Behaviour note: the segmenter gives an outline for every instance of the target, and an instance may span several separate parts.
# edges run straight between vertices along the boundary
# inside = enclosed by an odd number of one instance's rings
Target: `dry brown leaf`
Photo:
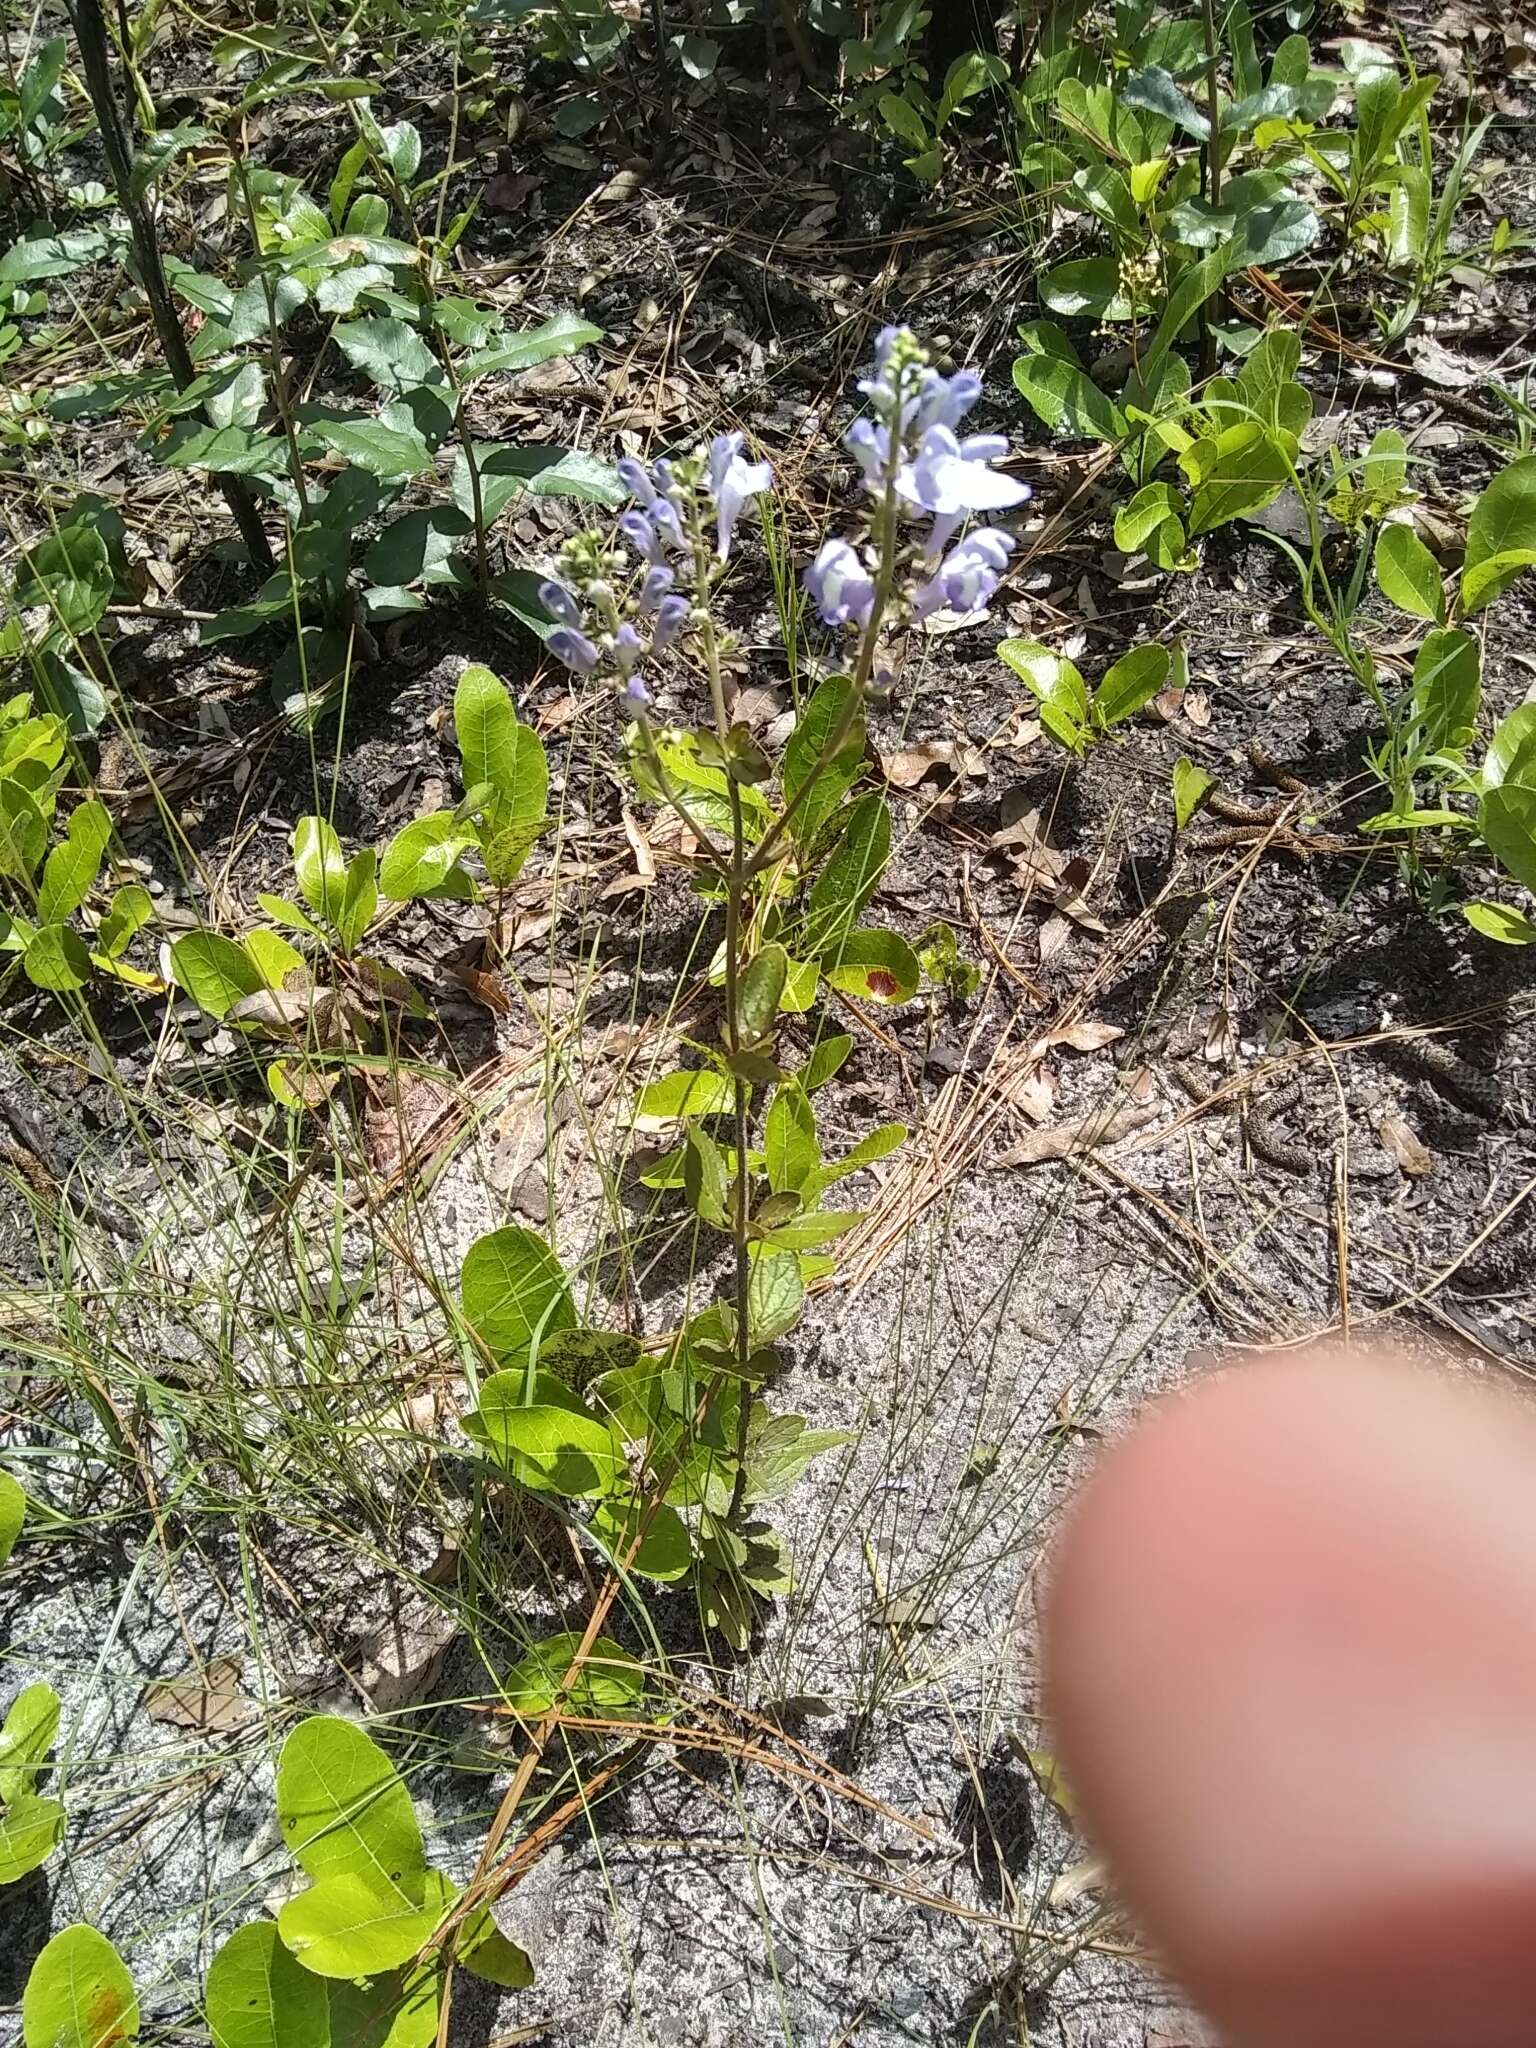
[[[514,1007],[512,997],[500,978],[481,969],[468,966],[460,966],[447,969],[451,979],[469,995],[473,1001],[497,1015],[510,1015]]]
[[[413,1587],[396,1597],[392,1614],[361,1646],[360,1684],[377,1712],[393,1712],[422,1698],[431,1689],[447,1651],[459,1631],[458,1619],[422,1589]],[[447,1585],[458,1568],[458,1551],[446,1545],[424,1576],[428,1585]]]
[[[1053,1076],[1044,1067],[1036,1067],[1029,1072],[1022,1081],[1009,1090],[1008,1100],[1033,1122],[1042,1124],[1054,1109],[1056,1096],[1056,1086]]]
[[[1190,689],[1185,692],[1182,705],[1183,714],[1191,724],[1200,729],[1208,728],[1211,722],[1211,714],[1208,695],[1202,690]]]
[[[1124,1029],[1096,1019],[1081,1019],[1051,1031],[1043,1042],[1044,1046],[1066,1046],[1076,1051],[1089,1052],[1099,1050],[1115,1042],[1124,1035]]]
[[[653,880],[656,872],[654,859],[645,830],[626,806],[621,813],[624,832],[635,858],[637,874],[647,881]]]
[[[1224,1065],[1230,1063],[1237,1050],[1237,1033],[1233,1021],[1225,1008],[1221,1006],[1215,1013],[1208,1027],[1202,1051],[1203,1058],[1212,1065]]]
[[[1378,1125],[1378,1136],[1385,1150],[1395,1158],[1404,1173],[1416,1177],[1428,1176],[1433,1170],[1433,1155],[1403,1119],[1394,1115],[1385,1115]]]
[[[160,1723],[205,1734],[230,1733],[248,1724],[260,1711],[256,1703],[238,1690],[243,1660],[234,1655],[212,1659],[200,1673],[153,1682],[143,1693],[143,1706],[151,1719]]]
[[[1070,919],[1054,912],[1041,923],[1038,936],[1040,965],[1044,965],[1066,945],[1071,934],[1072,927]]]
[[[1053,894],[1053,901],[1057,910],[1067,916],[1084,929],[1099,934],[1106,934],[1108,927],[1091,907],[1082,892],[1091,878],[1091,869],[1085,860],[1077,858],[1068,862],[1060,873],[1060,885]]]
[[[1067,1158],[1075,1154],[1113,1144],[1154,1120],[1156,1109],[1134,1106],[1102,1108],[1079,1120],[1030,1133],[993,1162],[999,1167],[1023,1167]]]
[[[1145,1104],[1155,1100],[1157,1092],[1157,1081],[1155,1073],[1151,1068],[1143,1066],[1121,1075],[1121,1085],[1132,1101],[1138,1104]]]
[[[960,779],[984,779],[988,772],[985,750],[966,743],[939,740],[921,743],[913,747],[880,756],[887,782],[897,789],[913,789],[928,775],[936,770],[943,770]]]

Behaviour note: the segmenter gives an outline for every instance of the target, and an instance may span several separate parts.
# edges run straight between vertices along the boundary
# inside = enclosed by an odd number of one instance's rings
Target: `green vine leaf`
[[[63,1929],[46,1944],[34,1963],[23,1995],[22,2029],[25,2048],[127,2048],[139,2039],[140,2011],[132,1980],[113,1944],[91,1927],[79,1923]]]

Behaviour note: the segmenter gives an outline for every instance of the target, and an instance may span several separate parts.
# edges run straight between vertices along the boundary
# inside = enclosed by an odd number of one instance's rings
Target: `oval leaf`
[[[329,2048],[331,2033],[328,2004],[317,1996],[313,1979],[285,1946],[274,1923],[261,1920],[239,1928],[220,1948],[209,1969],[205,1990],[206,2012],[213,2048]]]
[[[33,1966],[22,1999],[22,2029],[25,2048],[121,2048],[139,2038],[140,2012],[131,1977],[111,1942],[88,1925],[73,1925],[56,1934],[44,1947]]]
[[[284,1843],[306,1874],[317,1881],[344,1874],[357,1875],[388,1890],[426,1869],[422,1837],[409,1794],[388,1756],[356,1724],[337,1716],[319,1715],[305,1721],[287,1738],[279,1759],[276,1788],[278,1816]]]
[[[544,1238],[521,1225],[508,1225],[475,1241],[466,1255],[460,1279],[464,1316],[490,1354],[498,1360],[525,1364],[533,1342],[575,1327],[578,1321],[564,1270]]]

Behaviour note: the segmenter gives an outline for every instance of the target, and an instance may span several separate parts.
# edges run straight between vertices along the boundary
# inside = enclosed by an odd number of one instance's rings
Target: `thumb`
[[[1069,1513],[1046,1602],[1048,1693],[1064,1769],[1126,1897],[1178,1975],[1241,2048],[1525,2048],[1536,2044],[1536,1407],[1523,1397],[1455,1381],[1396,1356],[1356,1357],[1338,1348],[1287,1361],[1246,1365],[1161,1408],[1104,1458]]]

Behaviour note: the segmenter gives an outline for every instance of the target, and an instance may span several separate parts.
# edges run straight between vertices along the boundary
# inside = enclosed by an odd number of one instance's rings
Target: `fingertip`
[[[1245,2043],[1456,2042],[1456,2048],[1535,2041],[1536,1945],[1510,1931],[1536,1911],[1536,1420],[1529,1402],[1458,1385],[1397,1355],[1363,1357],[1328,1347],[1299,1357],[1246,1363],[1157,1408],[1099,1462],[1069,1514],[1053,1563],[1045,1610],[1048,1699],[1064,1769],[1127,1899],[1183,1979]],[[1405,1960],[1404,1937],[1427,1918],[1459,1929],[1457,1957],[1422,1939]]]

